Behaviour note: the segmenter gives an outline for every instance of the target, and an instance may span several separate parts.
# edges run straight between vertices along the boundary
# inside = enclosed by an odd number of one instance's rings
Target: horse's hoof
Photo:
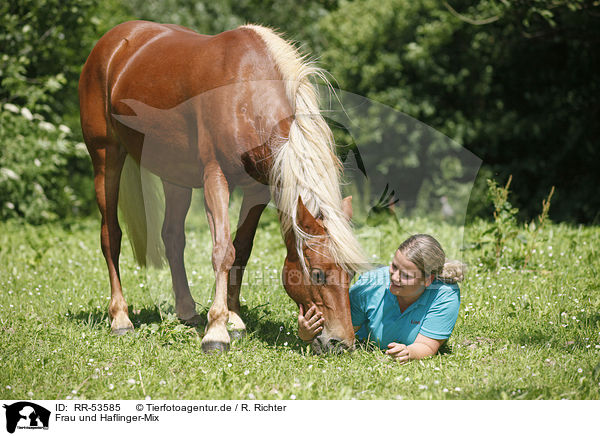
[[[231,340],[240,340],[246,337],[247,333],[245,329],[233,329],[228,331]]]
[[[205,342],[202,343],[202,351],[207,354],[219,354],[223,353],[228,352],[230,347],[229,343],[220,342],[212,341]]]
[[[126,335],[130,333],[133,333],[134,329],[131,327],[123,327],[125,328],[120,328],[114,329],[111,331],[112,335],[117,336],[122,336]]]
[[[191,327],[195,327],[199,326],[202,322],[203,318],[199,315],[194,316],[188,320],[179,319],[180,322],[185,325]]]

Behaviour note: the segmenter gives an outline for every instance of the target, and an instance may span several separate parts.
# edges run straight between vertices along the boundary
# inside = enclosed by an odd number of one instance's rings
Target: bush
[[[90,161],[84,144],[72,141],[70,129],[63,125],[57,126],[44,120],[41,116],[32,114],[28,109],[5,103],[0,112],[0,137],[3,141],[3,145],[0,149],[0,219],[19,218],[34,224],[65,218],[82,213],[89,213],[93,206],[93,185]]]

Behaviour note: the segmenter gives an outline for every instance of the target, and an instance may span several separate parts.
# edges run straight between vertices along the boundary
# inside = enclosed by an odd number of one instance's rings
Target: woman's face
[[[431,284],[433,276],[424,279],[423,274],[415,264],[409,260],[398,250],[395,254],[390,266],[390,292],[397,297],[410,298],[418,298],[423,292],[425,288]]]

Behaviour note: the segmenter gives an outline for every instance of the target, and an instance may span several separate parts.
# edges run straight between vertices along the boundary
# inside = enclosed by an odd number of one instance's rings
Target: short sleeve
[[[356,327],[362,326],[367,319],[366,312],[366,304],[364,292],[368,286],[368,284],[365,280],[361,280],[362,276],[350,289],[349,293],[350,297],[350,305],[351,309],[352,325]]]
[[[440,340],[449,338],[452,332],[458,316],[460,303],[460,294],[458,286],[454,285],[445,285],[440,287],[426,314],[421,327],[420,333],[427,337]]]

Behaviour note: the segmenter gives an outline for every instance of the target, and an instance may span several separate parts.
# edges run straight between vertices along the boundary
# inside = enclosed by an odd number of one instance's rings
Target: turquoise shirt
[[[392,342],[402,343],[408,345],[413,343],[419,333],[427,337],[440,340],[449,338],[452,332],[458,316],[460,301],[460,292],[457,284],[449,284],[436,280],[426,288],[421,296],[402,313],[399,306],[397,298],[390,291],[390,284],[389,267],[382,267],[363,274],[350,289],[350,301],[353,326],[361,328],[357,333],[358,339],[369,339],[377,343],[381,349],[387,349],[387,345]]]

